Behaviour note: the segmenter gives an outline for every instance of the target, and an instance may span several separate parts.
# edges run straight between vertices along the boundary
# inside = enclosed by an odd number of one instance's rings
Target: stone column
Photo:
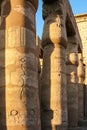
[[[83,64],[83,58],[81,53],[78,53],[79,62],[78,71],[78,109],[79,107],[78,111],[78,115],[79,121],[82,121],[84,118],[84,90],[83,86],[84,88],[83,83],[84,85],[85,72]]]
[[[0,106],[0,113],[1,111],[0,118],[0,130],[40,130],[40,110],[39,105],[38,84],[38,57],[36,54],[36,38],[35,19],[35,15],[38,3],[37,0],[30,1],[30,0],[10,0],[2,6],[6,6],[8,8],[3,8],[3,10],[9,9],[9,13],[7,17],[6,16],[5,27],[5,42],[3,47],[3,38],[1,39],[0,52],[0,59],[4,60],[4,65],[0,60],[0,70],[2,74],[4,70],[4,75],[0,76],[0,80],[5,82],[0,82],[0,95],[2,95],[2,101],[4,100],[5,104],[1,103]],[[0,32],[2,35],[4,30],[0,30]],[[3,116],[5,112],[6,114],[7,115]],[[5,108],[5,111],[3,111],[3,108]],[[3,128],[6,126],[6,129]],[[5,87],[5,91],[3,91],[4,89]]]
[[[63,15],[59,15],[55,12],[50,14],[46,17],[45,18],[44,16],[45,20],[44,26],[42,39],[43,53],[43,67],[42,74],[41,93],[41,120],[42,130],[67,130],[67,104],[66,85],[66,49],[65,49],[67,45],[66,30],[65,24],[65,20]],[[43,17],[45,14],[45,6],[43,9],[44,10]],[[53,4],[54,3],[50,4],[53,8],[53,11],[55,6],[52,6]],[[50,8],[49,6],[48,10]]]
[[[69,37],[68,39],[67,54],[67,91],[68,107],[68,121],[69,127],[76,127],[78,124],[78,79],[77,74],[78,58],[78,48],[77,41],[75,37]]]
[[[85,64],[85,87],[84,85],[85,89],[85,93],[84,91],[85,95],[85,120],[87,120],[87,57],[84,62]],[[85,51],[86,52],[87,54],[87,51]],[[84,56],[85,56],[85,55],[84,54]]]

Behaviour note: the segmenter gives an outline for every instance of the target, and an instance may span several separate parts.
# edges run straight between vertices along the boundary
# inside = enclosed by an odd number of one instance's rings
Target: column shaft
[[[5,103],[0,105],[0,110],[2,113],[2,116],[0,113],[0,123],[1,121],[0,129],[3,130],[40,130],[40,111],[39,104],[38,83],[38,57],[36,53],[36,40],[35,17],[36,9],[34,5],[34,0],[32,4],[31,2],[27,0],[14,0],[16,1],[10,0],[9,3],[9,13],[6,18],[5,25],[5,32],[4,46],[2,45],[3,41],[1,41],[2,46],[1,44],[0,55],[0,59],[4,60],[4,64],[0,63],[0,69],[3,73],[4,70],[4,74],[1,78],[2,81],[5,81],[0,84],[1,88],[0,92]],[[2,111],[2,109],[3,108],[5,108],[5,111]],[[4,116],[4,113],[6,113],[6,117]],[[6,129],[4,129],[5,124],[6,125]],[[2,33],[4,30],[1,30]]]
[[[68,107],[68,123],[69,127],[76,127],[78,124],[78,79],[77,74],[78,58],[78,46],[76,41],[76,44],[74,43],[73,45],[73,42],[75,42],[75,40],[74,36],[72,39],[72,37],[68,39],[69,41],[67,48],[67,91]]]
[[[65,48],[67,44],[66,39],[66,35],[64,19],[60,16],[55,14],[52,15],[46,18],[44,26],[42,41],[43,49],[43,67],[42,74],[41,93],[41,120],[42,130],[67,130],[67,104],[66,85],[66,50]]]
[[[84,85],[85,72],[83,64],[83,58],[81,53],[78,53],[79,62],[78,71],[78,109],[79,107],[78,111],[78,115],[79,121],[82,121],[84,118],[84,87],[83,89]]]

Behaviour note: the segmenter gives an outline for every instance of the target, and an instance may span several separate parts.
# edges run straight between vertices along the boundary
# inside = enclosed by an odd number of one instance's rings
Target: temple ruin
[[[42,16],[44,20],[44,25],[42,35],[42,39],[36,38],[36,22],[35,17],[38,6],[38,0],[1,0],[0,3],[0,58],[0,102],[1,100],[0,109],[0,130],[87,130],[87,67],[87,60],[86,43],[87,39],[86,35],[87,19],[87,14],[80,15],[74,16],[69,2],[68,0],[43,0]]]

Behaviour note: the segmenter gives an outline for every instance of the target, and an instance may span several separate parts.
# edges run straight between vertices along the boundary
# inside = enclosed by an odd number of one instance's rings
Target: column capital
[[[53,14],[57,13],[55,14],[63,15],[63,10],[61,6],[61,2],[57,0],[55,1],[53,1],[51,0],[49,3],[43,2],[43,7],[42,14],[44,21],[49,15]]]
[[[32,4],[33,4],[36,10],[37,10],[38,6],[38,0],[25,0],[28,1]]]
[[[46,18],[46,19],[44,23],[44,28],[42,38],[42,45],[43,47],[50,43],[55,45],[56,44],[64,46],[66,49],[67,43],[67,41],[66,28],[63,16],[61,16],[56,14],[52,14],[50,15]]]
[[[0,10],[0,14],[5,17],[10,13],[12,3],[16,3],[18,2],[19,4],[19,1],[22,3],[30,2],[34,7],[35,9],[35,11],[37,11],[38,5],[38,0],[20,0],[16,1],[16,2],[14,0],[14,2],[11,0],[2,0],[0,3],[0,8],[1,6]]]
[[[1,0],[0,5],[0,14],[2,17],[6,17],[10,12],[11,7],[10,2],[10,0]]]

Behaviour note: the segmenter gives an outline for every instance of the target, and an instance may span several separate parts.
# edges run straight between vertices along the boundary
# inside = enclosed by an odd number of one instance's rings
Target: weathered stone
[[[41,110],[42,130],[62,130],[66,130],[67,129],[67,123],[68,123],[69,126],[73,126],[75,128],[78,124],[78,79],[77,75],[78,57],[78,48],[81,52],[82,50],[81,48],[82,46],[80,38],[75,20],[73,14],[71,7],[68,0],[65,1],[61,0],[51,1],[47,0],[43,0],[43,19],[45,20],[44,25],[42,38],[43,54],[43,68],[42,75],[41,96]],[[68,97],[68,118],[68,122],[67,119],[67,98]],[[67,88],[68,95],[67,97],[66,96],[66,90]],[[66,63],[67,65],[67,74],[66,71]],[[67,75],[67,82],[66,79],[66,73]],[[68,37],[68,41],[67,43],[67,39]],[[67,61],[66,59],[67,56]]]
[[[84,88],[84,95],[85,93],[84,97],[84,101],[85,111],[84,110],[85,119],[87,119],[87,33],[86,35],[87,31],[87,14],[78,14],[80,15],[76,15],[75,17],[79,31],[81,38],[83,46],[83,63],[85,64],[84,69],[85,67],[85,75],[84,86],[85,90]]]
[[[51,16],[47,17],[44,24],[44,28],[43,32],[42,41],[44,44],[43,45],[44,47],[46,43],[61,44],[59,43],[63,44],[64,47],[68,46],[67,45],[66,41],[67,42],[66,32],[65,34],[65,27],[66,29],[64,21],[64,17],[59,16],[61,15],[56,15],[52,14],[54,15],[51,14]]]
[[[67,54],[67,63],[66,61],[67,65],[67,90],[68,106],[68,123],[69,127],[74,127],[78,126],[78,79],[77,74],[78,58],[78,46],[75,39],[74,38],[74,37],[72,38],[73,40],[71,40],[70,36],[68,39]],[[74,40],[75,43],[74,44],[71,42]]]
[[[33,31],[26,28],[20,27],[22,28],[18,27],[14,26],[16,27],[11,27],[7,30],[6,31],[6,47],[10,48],[15,47],[24,47],[24,46],[35,49],[36,48],[35,39],[35,35]],[[31,41],[29,44],[29,39]],[[32,43],[34,43],[33,47],[32,44]],[[20,40],[19,38],[20,36]]]
[[[43,10],[43,17],[46,18],[45,21],[44,26],[42,39],[43,53],[43,67],[42,74],[41,93],[41,118],[42,130],[57,130],[55,129],[62,130],[67,130],[67,103],[66,86],[66,53],[65,49],[67,45],[67,44],[66,27],[64,21],[65,20],[65,16],[64,15],[62,16],[56,11],[60,11],[55,9],[58,9],[58,4],[59,6],[60,2],[57,2],[57,6],[55,1],[53,4],[53,5],[51,4],[46,5],[46,3],[44,3]],[[50,7],[54,7],[53,8],[52,12],[50,12]],[[54,9],[55,5],[57,7]]]
[[[56,130],[56,128],[61,129],[67,128],[67,108],[66,104],[67,100],[66,95],[66,68],[65,61],[64,59],[65,53],[64,54],[65,49],[62,46],[58,47],[54,47],[53,45],[49,45],[44,48],[43,63],[42,79],[41,92],[41,102],[42,120],[42,130],[46,129],[47,130],[49,129],[50,130],[49,127],[52,127],[53,130]],[[63,53],[58,56],[58,52],[60,52],[60,50],[64,52]],[[57,66],[60,68],[55,71],[56,66]],[[53,65],[54,60],[55,58],[55,62]],[[61,59],[60,61],[60,57]],[[63,79],[65,80],[62,80]],[[66,98],[63,98],[64,97]]]
[[[3,9],[1,10],[2,12],[3,17],[6,16],[5,21],[5,28],[1,29],[0,33],[3,33],[0,37],[0,39],[2,43],[0,46],[0,60],[1,58],[0,65],[0,72],[2,73],[0,79],[1,83],[0,84],[0,95],[2,95],[1,100],[3,102],[0,106],[0,112],[3,114],[0,114],[0,129],[3,130],[19,130],[17,129],[24,130],[40,130],[40,106],[39,102],[38,75],[38,58],[36,54],[35,31],[36,33],[35,24],[35,16],[37,5],[37,1],[33,1],[17,0],[18,1],[9,0],[2,4]],[[5,14],[7,9],[3,7],[8,7],[9,7],[10,13]]]
[[[42,40],[42,44],[43,48],[37,50],[35,33],[36,32],[35,25],[35,15],[37,8],[38,4],[38,0],[26,0],[28,1],[20,0],[15,1],[9,0],[1,0],[0,3],[0,38],[0,91],[0,130],[29,130],[40,130],[40,118],[42,125],[42,130],[67,130],[69,125],[69,130],[78,130],[87,129],[86,127],[82,128],[78,127],[78,121],[82,121],[83,117],[84,110],[83,103],[83,99],[85,96],[85,118],[87,118],[87,105],[86,96],[87,98],[86,86],[84,91],[85,95],[83,93],[83,85],[85,76],[85,70],[83,65],[82,46],[81,41],[77,27],[71,7],[68,0],[43,0],[43,19],[45,20],[44,25]],[[87,38],[84,32],[81,33],[84,35],[83,40],[84,44],[84,50],[86,50],[86,42],[84,42]],[[86,56],[87,51],[84,51],[83,55],[85,55],[84,60],[87,65]],[[41,101],[41,119],[40,114],[39,97]],[[42,70],[41,72],[39,61],[39,55],[41,59],[41,64]],[[83,19],[87,20],[84,15],[79,23],[83,22]],[[42,76],[40,80],[41,74]]]
[[[78,110],[79,114],[78,112],[79,116],[78,114],[79,118],[79,121],[82,121],[84,118],[84,86],[85,72],[83,62],[83,57],[81,53],[78,54],[79,60],[78,73],[78,108],[79,108]]]

